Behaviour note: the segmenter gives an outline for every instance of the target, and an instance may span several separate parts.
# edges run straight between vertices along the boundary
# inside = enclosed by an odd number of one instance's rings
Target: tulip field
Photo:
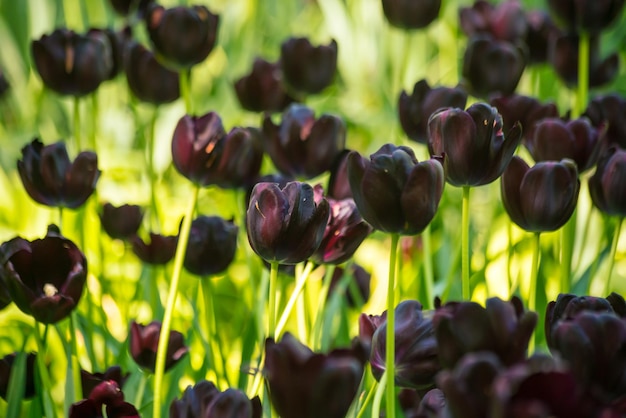
[[[623,0],[230,0],[0,0],[0,383],[0,417],[329,418],[626,418],[626,238],[622,232],[626,206],[626,17]]]

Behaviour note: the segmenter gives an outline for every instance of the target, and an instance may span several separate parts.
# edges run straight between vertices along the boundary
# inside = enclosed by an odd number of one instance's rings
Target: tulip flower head
[[[181,398],[173,401],[170,406],[170,418],[195,418],[199,417],[214,418],[229,418],[233,417],[250,418],[262,418],[262,408],[258,396],[250,400],[241,390],[230,389],[220,392],[212,382],[204,380],[186,388]]]
[[[615,147],[611,147],[602,154],[597,164],[596,170],[589,180],[589,188],[592,201],[596,207],[604,213],[622,217],[626,216],[626,189],[624,186],[626,179],[626,151]]]
[[[261,58],[256,58],[250,73],[237,80],[234,85],[235,91],[240,105],[246,110],[254,112],[267,112],[272,113],[282,111],[291,103],[296,100],[289,95],[284,86],[282,80],[283,76],[279,64],[275,63],[271,63]]]
[[[422,1],[406,0],[382,0],[383,11],[388,22],[393,26],[403,29],[421,29],[426,27],[434,21],[438,17],[441,6],[441,0],[426,0]]]
[[[607,0],[600,3],[589,0],[548,0],[548,6],[557,20],[571,32],[579,32],[583,31],[593,34],[597,34],[604,30],[612,24],[621,13],[624,5],[624,0]]]
[[[141,44],[137,42],[131,42],[126,49],[126,54],[124,62],[124,69],[129,88],[134,95],[141,101],[157,105],[169,103],[177,100],[180,96],[179,74],[165,67],[157,60],[155,55]]]
[[[152,233],[149,234],[150,239],[147,243],[141,238],[138,236],[131,238],[131,242],[133,251],[138,258],[147,264],[158,265],[167,264],[174,256],[178,240],[178,235],[168,236]]]
[[[495,39],[506,41],[511,43],[515,43],[526,38],[528,27],[528,23],[524,12],[519,1],[515,0],[508,0],[496,5],[484,0],[478,0],[470,7],[464,7],[460,8],[459,15],[460,27],[469,38],[476,34],[489,34]]]
[[[140,206],[127,204],[117,207],[108,202],[103,205],[100,217],[102,228],[111,238],[124,240],[129,239],[135,236],[143,220],[143,212]]]
[[[109,381],[104,381],[94,388],[89,394],[87,398],[71,405],[68,414],[69,418],[99,418],[104,416],[103,409],[106,409],[106,416],[112,418],[139,418],[139,413],[133,405],[124,401],[124,395],[116,381],[111,380]]]
[[[129,343],[129,350],[132,358],[138,365],[149,372],[154,373],[160,332],[162,324],[158,321],[154,321],[146,325],[139,324],[133,320],[130,328]],[[183,358],[187,354],[189,350],[184,344],[184,337],[179,331],[170,331],[170,335],[169,342],[166,353],[165,368],[166,371],[171,368]]]
[[[515,123],[520,123],[522,130],[522,141],[526,141],[532,138],[535,127],[538,122],[545,118],[558,118],[559,114],[556,105],[551,102],[543,104],[533,97],[515,94],[507,96],[500,96],[492,98],[490,101],[491,106],[495,107],[502,116],[503,131],[508,132],[514,127]]]
[[[238,228],[232,221],[228,221],[216,216],[200,216],[192,221],[189,239],[185,256],[184,263],[185,268],[190,272],[199,276],[206,276],[218,274],[226,270],[233,260],[235,256],[237,245]]]
[[[146,9],[155,1],[153,0],[110,0],[111,5],[118,14],[122,16],[128,16],[132,12],[137,12],[141,16],[145,13]]]
[[[327,45],[313,46],[307,38],[290,38],[281,45],[281,54],[280,63],[284,77],[287,83],[296,90],[302,92],[312,94],[319,93],[331,84],[335,75],[337,67],[337,43],[334,39]]]
[[[588,117],[593,125],[597,128],[601,126],[606,126],[606,131],[605,136],[608,144],[617,145],[622,148],[626,148],[626,99],[616,94],[609,94],[607,95],[599,96],[591,100],[583,116]]]

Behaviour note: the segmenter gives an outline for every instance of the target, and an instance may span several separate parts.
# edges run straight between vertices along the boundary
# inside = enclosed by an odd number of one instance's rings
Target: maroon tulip
[[[23,184],[30,197],[37,202],[45,205],[75,209],[81,206],[91,195],[95,189],[97,181],[101,173],[97,165],[97,156],[94,152],[80,152],[74,161],[70,162],[64,141],[46,146],[38,139],[34,139],[31,143],[22,148],[22,159],[17,161],[17,167]]]
[[[427,0],[423,1],[403,0],[382,0],[383,11],[389,23],[393,26],[404,29],[419,29],[427,27],[431,23],[438,17],[441,6],[441,0]]]
[[[344,122],[338,116],[324,114],[316,118],[313,110],[303,105],[292,104],[284,113],[280,125],[275,125],[269,115],[265,116],[262,128],[265,148],[277,169],[283,173],[294,177],[301,176],[308,178],[313,178],[330,169],[332,164],[339,154],[345,147],[346,128]]]
[[[179,74],[167,68],[160,64],[152,52],[139,43],[133,42],[127,46],[124,64],[124,69],[129,88],[134,95],[141,101],[157,105],[165,104],[177,100],[180,96]]]
[[[232,220],[227,221],[217,216],[200,216],[192,221],[190,233],[186,252],[184,260],[184,267],[193,274],[200,276],[207,276],[219,274],[226,270],[233,260],[235,256],[237,245],[238,227],[234,224]]]
[[[313,94],[319,93],[331,84],[335,75],[337,66],[337,42],[333,39],[329,45],[313,46],[307,38],[291,38],[281,44],[281,52],[280,63],[284,77],[287,83],[296,90],[306,93]]]
[[[145,18],[147,31],[157,53],[168,65],[178,69],[187,69],[205,60],[213,49],[217,39],[219,16],[212,13],[204,6],[178,7],[167,9],[160,5],[152,5],[148,8]]]
[[[626,100],[622,97],[616,94],[606,94],[608,95],[599,96],[591,100],[583,116],[588,117],[596,128],[603,126],[607,128],[605,136],[608,143],[618,145],[622,148],[626,148]]]
[[[129,239],[135,236],[143,220],[143,212],[140,206],[127,204],[117,207],[108,202],[103,205],[100,217],[102,228],[111,238],[123,240]]]
[[[99,38],[104,35],[108,40],[111,50],[111,69],[105,81],[113,79],[122,71],[126,46],[132,40],[132,30],[130,26],[127,26],[121,30],[116,32],[107,28],[102,29],[94,28],[89,29],[85,36]]]
[[[8,393],[9,385],[13,366],[17,357],[17,353],[13,353],[7,355],[0,359],[0,397],[6,401]],[[35,369],[36,353],[29,353],[24,355],[26,355],[24,388],[23,399],[31,399],[35,394]]]
[[[166,236],[150,232],[150,242],[148,243],[144,242],[139,236],[135,236],[131,240],[133,251],[144,263],[155,265],[160,265],[167,264],[174,256],[177,246],[178,236]]]
[[[84,370],[81,370],[81,382],[83,395],[88,397],[97,386],[104,382],[115,382],[120,389],[127,380],[130,374],[130,373],[123,374],[120,366],[113,366],[108,368],[105,372],[101,373],[100,372],[90,373]]]
[[[498,110],[502,117],[503,126],[503,130],[508,132],[514,127],[515,123],[520,123],[522,130],[522,140],[525,141],[532,138],[535,127],[538,122],[545,118],[557,118],[559,115],[558,110],[555,104],[551,102],[542,105],[538,100],[532,97],[515,94],[507,96],[501,96],[495,97],[490,100],[490,104]]]
[[[106,417],[111,418],[139,418],[139,414],[135,407],[129,403],[124,401],[124,396],[117,382],[112,381],[104,381],[94,388],[87,399],[72,404],[69,411],[69,418],[101,418],[105,416],[103,412],[103,407],[106,407]]]
[[[596,170],[589,180],[589,188],[591,197],[595,206],[608,215],[616,215],[622,217],[626,216],[626,190],[624,186],[626,179],[626,151],[615,147],[611,147],[603,153],[598,162]]]
[[[234,85],[235,91],[240,104],[244,109],[254,112],[279,112],[283,110],[291,103],[295,101],[287,92],[282,82],[282,72],[279,64],[269,62],[260,58],[255,58],[251,73],[237,80]]]
[[[154,373],[160,332],[162,324],[156,320],[146,325],[142,325],[132,321],[129,339],[129,350],[132,358],[138,365],[149,372]],[[188,353],[188,349],[184,344],[184,337],[179,331],[170,331],[169,343],[166,351],[165,368],[166,371],[170,369]]]
[[[495,39],[515,43],[524,40],[527,34],[528,28],[527,19],[519,1],[515,0],[507,0],[497,5],[494,5],[484,0],[478,0],[470,7],[461,7],[459,13],[460,25],[465,34],[469,37],[479,34],[486,34],[490,35]]]
[[[41,39],[32,41],[32,51],[34,64],[44,83],[47,87],[59,94],[79,97],[94,92],[104,80],[109,79],[113,66],[113,56],[109,38],[103,33],[94,33],[86,35],[81,35],[67,29],[58,29],[49,35],[43,35]]]
[[[514,156],[503,175],[501,183],[501,191],[503,204],[512,221],[516,223],[521,228],[531,232],[543,232],[557,230],[567,222],[576,207],[580,185],[576,164],[570,160],[563,160],[559,162],[541,162],[530,168],[521,158]]]
[[[180,400],[176,399],[171,403],[170,410],[170,418],[197,418],[201,417],[212,418],[261,418],[262,414],[262,407],[258,396],[251,400],[241,391],[234,389],[228,389],[222,392],[219,391],[212,382],[204,380],[186,388]]]
[[[428,84],[426,80],[420,80],[414,86],[413,92],[410,96],[403,90],[398,101],[398,110],[400,122],[403,129],[406,134],[411,140],[424,144],[428,144],[428,122],[431,115],[441,108],[454,107],[461,108],[465,108],[467,97],[467,93],[459,87],[452,88],[444,87],[431,88]]]
[[[45,238],[28,241],[20,237],[13,238],[0,246],[0,276],[3,276],[12,299],[20,310],[29,315],[33,316],[37,321],[47,324],[53,324],[68,316],[77,306],[81,297],[87,274],[87,262],[83,254],[72,241],[60,235],[56,227],[51,225]]]

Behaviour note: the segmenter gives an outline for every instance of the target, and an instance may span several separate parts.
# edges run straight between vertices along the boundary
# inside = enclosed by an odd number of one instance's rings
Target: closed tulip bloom
[[[296,264],[306,260],[311,257],[322,241],[329,216],[330,208],[327,200],[322,198],[316,202],[312,186],[305,183],[291,182],[281,189],[276,183],[258,183],[253,189],[247,211],[247,225],[248,237],[251,247],[260,257],[269,262],[277,262],[281,264]]]
[[[615,147],[611,147],[602,154],[597,164],[596,170],[589,180],[589,188],[591,197],[595,206],[603,212],[609,215],[614,215],[622,217],[626,216],[626,189],[624,186],[626,179],[626,151]]]
[[[315,261],[321,264],[340,264],[350,259],[367,236],[372,232],[372,228],[362,218],[353,199],[336,200],[331,198],[327,198],[330,208],[330,216],[321,242],[313,257]],[[318,194],[317,201],[323,197],[323,190],[320,184],[313,189]]]
[[[407,147],[387,144],[371,155],[369,161],[354,151],[349,155],[348,170],[350,184],[356,205],[364,220],[378,230],[406,235],[414,235],[422,232],[435,216],[442,195],[445,182],[444,170],[440,161],[436,159],[418,162],[412,150]]]
[[[102,372],[90,373],[84,370],[81,370],[81,380],[82,392],[84,396],[88,396],[97,386],[104,382],[113,381],[121,388],[127,380],[131,373],[123,373],[120,366],[113,366]]]
[[[6,401],[8,392],[11,375],[14,363],[17,358],[17,353],[12,353],[0,358],[0,397]],[[35,394],[35,369],[36,353],[26,353],[26,358],[24,382],[24,391],[23,395],[24,399],[31,399]]]
[[[140,206],[125,204],[119,207],[113,206],[110,202],[103,205],[100,217],[102,228],[111,238],[124,240],[129,239],[135,236],[143,220],[143,212]]]
[[[137,365],[150,372],[154,373],[160,333],[162,324],[157,321],[153,321],[147,325],[139,324],[133,321],[130,328],[129,343],[128,343],[131,356]],[[188,348],[184,344],[184,337],[179,331],[170,331],[169,343],[166,351],[165,370],[169,370],[188,353]]]
[[[126,46],[132,39],[132,30],[129,25],[117,32],[107,28],[102,29],[96,28],[92,28],[88,30],[87,35],[89,37],[99,37],[104,36],[109,40],[109,44],[111,48],[111,61],[112,63],[110,72],[106,80],[114,79],[123,69],[123,63]]]
[[[403,129],[406,134],[411,140],[424,144],[428,144],[428,121],[431,115],[441,108],[454,107],[465,108],[467,100],[467,93],[459,87],[452,88],[446,87],[441,87],[431,88],[428,84],[426,80],[420,80],[414,86],[413,92],[410,96],[403,90],[398,101],[398,110],[400,122]]]
[[[515,156],[503,174],[501,184],[501,191],[503,204],[512,221],[516,223],[520,228],[530,232],[543,232],[557,230],[567,222],[576,207],[580,185],[576,165],[572,160],[567,160],[538,163],[531,168],[520,158]]]
[[[618,94],[613,93],[605,95],[598,96],[591,100],[583,116],[588,117],[593,125],[598,128],[602,126],[606,127],[605,137],[608,143],[618,145],[622,148],[626,148],[626,99]]]
[[[227,221],[217,216],[200,216],[192,221],[189,239],[185,256],[184,263],[185,268],[190,272],[199,276],[206,276],[218,274],[226,270],[233,260],[235,256],[237,245],[238,228],[232,221]]]
[[[138,236],[131,238],[132,249],[136,256],[142,261],[148,264],[155,265],[160,265],[167,264],[174,256],[176,250],[178,239],[178,235],[170,236],[166,236],[149,232],[150,239],[148,243]]]
[[[216,44],[219,20],[219,16],[212,13],[204,6],[178,7],[167,9],[159,5],[153,5],[147,10],[145,18],[148,34],[160,58],[164,60],[167,65],[179,69],[187,69],[205,60]]]
[[[0,246],[0,273],[8,287],[11,298],[22,312],[32,316],[38,321],[47,324],[53,324],[67,317],[77,306],[81,298],[87,275],[87,262],[84,255],[73,242],[60,235],[56,227],[50,226],[47,236],[30,242],[18,236]]]
[[[468,83],[467,89],[475,96],[485,98],[495,94],[508,95],[515,91],[525,67],[525,53],[517,46],[508,42],[496,40],[486,35],[475,35],[468,41],[463,60],[462,76]]]
[[[169,103],[176,100],[180,97],[179,74],[167,68],[160,64],[152,52],[139,43],[133,42],[127,46],[124,64],[124,69],[129,88],[134,95],[141,101],[157,105]]]
[[[393,26],[403,29],[419,29],[427,27],[431,23],[438,17],[441,6],[441,0],[426,0],[422,1],[406,0],[382,0],[383,11],[389,23]]]
[[[207,168],[210,172],[210,177],[212,182],[222,188],[246,188],[253,184],[255,179],[258,175],[261,167],[263,156],[263,148],[260,130],[252,127],[235,127],[225,136],[217,142],[216,146],[212,151],[214,158],[207,163]]]
[[[525,42],[528,48],[528,64],[538,64],[548,62],[549,56],[550,45],[557,37],[561,35],[561,30],[555,24],[548,13],[544,10],[539,9],[537,10],[531,10],[526,12],[527,28],[527,34]]]
[[[188,386],[180,399],[175,399],[170,406],[170,418],[260,418],[262,417],[262,407],[258,396],[250,400],[244,393],[239,390],[233,389],[228,389],[222,392],[218,390],[212,382],[204,380],[197,383],[193,386]]]
[[[558,110],[555,104],[551,102],[543,104],[533,97],[515,94],[507,96],[501,96],[495,97],[490,100],[490,104],[498,110],[502,117],[503,127],[503,131],[508,132],[514,127],[515,123],[520,123],[522,130],[522,140],[525,141],[532,138],[535,127],[538,122],[545,118],[557,118],[559,115]]]
[[[280,63],[286,82],[297,91],[312,94],[319,93],[331,84],[335,75],[337,67],[337,43],[334,39],[327,45],[313,46],[307,38],[291,38],[281,44],[281,52]]]
[[[546,118],[536,123],[533,130],[532,136],[527,138],[525,145],[535,161],[558,161],[564,159],[569,159],[575,161],[579,174],[595,165],[599,155],[601,143],[600,139],[604,129],[595,129],[586,118],[567,121],[557,118]]]
[[[108,37],[103,33],[87,35],[81,35],[67,29],[58,29],[49,35],[44,35],[38,40],[34,40],[31,46],[35,68],[40,75],[45,86],[59,94],[79,97],[94,92],[104,80],[109,79],[113,66],[112,48]]]
[[[362,348],[359,344],[349,349],[335,349],[327,354],[315,353],[299,342],[291,334],[286,333],[278,344],[270,338],[265,342],[265,369],[271,400],[278,415],[284,418],[344,418],[356,394],[364,372],[365,357]]]
[[[430,317],[425,317],[422,311],[422,305],[417,301],[410,300],[399,303],[395,309],[395,322],[394,326],[395,344],[395,384],[402,387],[423,388],[433,386],[435,376],[441,368],[438,356],[438,349],[432,322]],[[386,338],[387,320],[377,327],[372,339],[372,347],[370,358],[372,373],[377,380],[381,378],[386,368]]]
[[[102,382],[94,388],[87,398],[71,405],[68,414],[69,418],[100,418],[104,416],[102,408],[106,407],[106,417],[115,418],[139,418],[139,413],[133,405],[124,401],[124,395],[116,381],[111,380]]]
[[[431,155],[439,156],[445,155],[446,181],[455,186],[478,186],[488,184],[496,180],[500,176],[511,160],[514,153],[521,141],[521,128],[519,124],[515,124],[505,137],[502,118],[497,109],[484,103],[477,103],[472,105],[465,111],[458,108],[443,109],[432,115],[429,121],[429,150]]]
[[[470,7],[461,7],[459,13],[460,25],[465,34],[470,37],[476,34],[487,34],[496,39],[514,43],[524,40],[527,35],[528,27],[527,19],[519,1],[515,0],[508,0],[496,5],[494,5],[484,0],[478,0]]]
[[[316,118],[313,110],[303,105],[292,104],[284,113],[280,125],[275,125],[269,115],[265,117],[262,128],[265,148],[277,169],[283,173],[294,177],[301,176],[308,178],[313,178],[330,169],[335,159],[345,147],[346,129],[343,120],[336,116],[324,114]]]
[[[74,161],[70,162],[64,141],[45,146],[39,139],[35,139],[30,143],[22,148],[22,159],[17,161],[17,167],[24,187],[31,198],[41,204],[53,207],[63,207],[73,209],[80,207],[91,195],[95,189],[97,181],[101,173],[97,165],[97,156],[94,152],[80,152]]]
[[[267,112],[272,113],[282,111],[291,103],[296,100],[289,95],[284,86],[282,80],[283,76],[279,64],[269,62],[260,58],[256,58],[250,73],[237,80],[234,85],[235,91],[240,105],[246,110],[254,112]]]
[[[556,18],[568,29],[573,32],[578,32],[582,31],[594,34],[598,33],[610,26],[616,19],[620,15],[624,5],[624,0],[608,0],[600,2],[596,2],[591,0],[548,0],[548,6]]]

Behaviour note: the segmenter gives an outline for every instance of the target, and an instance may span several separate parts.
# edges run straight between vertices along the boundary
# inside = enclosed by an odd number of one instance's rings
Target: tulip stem
[[[195,185],[191,197],[188,203],[180,231],[175,255],[171,281],[163,320],[158,344],[155,369],[154,395],[153,410],[153,418],[160,418],[161,414],[161,404],[163,399],[162,388],[167,350],[169,343],[172,317],[177,295],[177,291],[187,247],[193,215],[198,197],[199,191],[199,186]]]
[[[539,261],[541,250],[541,245],[540,240],[541,232],[534,232],[534,242],[530,278],[529,290],[528,299],[528,311],[536,311],[537,282],[539,272]],[[535,338],[531,339],[529,346],[529,351],[531,354],[534,349],[537,333],[535,331]]]
[[[150,184],[150,210],[151,214],[150,218],[150,222],[151,227],[154,227],[157,232],[160,232],[160,219],[158,209],[156,194],[156,179],[154,167],[155,133],[155,129],[159,107],[155,105],[150,122],[149,130],[147,138],[147,165]]]
[[[42,393],[39,394],[41,397],[46,418],[47,417],[55,418],[57,416],[53,402],[51,398],[51,392],[52,386],[48,372],[48,371],[45,365],[45,350],[41,335],[40,334],[39,323],[35,320],[34,329],[34,336],[36,341],[38,352],[36,358],[36,363],[42,385]]]
[[[462,297],[464,301],[470,300],[470,272],[469,249],[469,237],[470,227],[469,212],[470,190],[470,186],[463,186],[462,209],[462,235],[461,239],[462,253],[461,267],[462,273]]]
[[[568,293],[570,292],[572,269],[572,262],[575,238],[576,234],[577,214],[577,210],[575,209],[572,215],[562,229],[561,234],[561,276],[560,293]]]
[[[325,265],[326,269],[318,302],[318,310],[313,328],[313,338],[312,345],[317,348],[320,348],[321,342],[321,334],[323,327],[326,301],[327,299],[330,286],[335,269],[335,265]]]
[[[181,94],[184,100],[186,112],[186,114],[191,116],[193,111],[192,101],[191,94],[191,69],[182,69],[179,74],[179,81]]]
[[[74,402],[77,402],[83,399],[81,380],[80,366],[78,358],[77,336],[74,318],[75,312],[72,312],[69,317],[69,339],[68,343],[70,344],[71,351],[70,355],[71,373],[74,395]]]
[[[141,375],[137,390],[135,396],[133,404],[138,410],[140,410],[143,404],[142,402],[148,377],[143,371],[140,371]]]
[[[356,414],[356,418],[363,418],[364,415],[367,408],[375,395],[375,393],[378,393],[378,388],[379,382],[378,382],[374,380],[373,385],[370,389],[367,396],[364,401],[360,408],[357,415]],[[386,381],[386,377],[384,373],[383,377]],[[381,382],[383,381],[381,377]],[[382,399],[382,393],[380,396],[381,396]]]
[[[276,303],[277,289],[278,271],[279,263],[276,261],[272,261],[270,264],[269,293],[268,312],[268,329],[267,334],[269,338],[274,338],[275,334],[276,322]]]
[[[606,284],[605,293],[603,294],[608,295],[611,291],[611,282],[613,270],[620,234],[623,221],[623,217],[620,217],[615,230],[609,258],[609,267]]]
[[[386,418],[395,418],[395,278],[397,259],[397,250],[399,238],[399,234],[391,234],[391,241],[387,296],[386,354],[385,358],[386,372],[389,382],[386,389]]]
[[[385,389],[389,387],[393,387],[393,385],[387,385],[388,375],[388,369],[384,371],[384,372],[380,380],[379,385],[376,389],[374,399],[372,410],[372,417],[380,417],[380,407]],[[395,406],[395,400],[391,407],[387,405],[387,412],[393,411],[395,417],[395,408],[392,407]],[[388,413],[385,417],[389,417]]]
[[[81,132],[80,109],[80,102],[78,97],[74,97],[73,106],[73,126],[74,132],[75,150],[76,154],[80,152],[82,147],[81,144]]]
[[[275,337],[279,338],[299,297],[300,296],[314,265],[311,261],[308,261],[301,275],[296,279],[296,284],[281,316],[276,326],[275,331]]]
[[[434,273],[432,259],[432,253],[431,230],[430,223],[424,230],[422,234],[423,250],[424,285],[425,299],[426,299],[424,305],[427,309],[432,309],[433,299]]]
[[[590,45],[590,38],[589,33],[585,31],[581,31],[579,34],[578,69],[578,85],[576,101],[572,114],[572,119],[578,118],[584,112],[587,105],[589,84],[589,67]]]

